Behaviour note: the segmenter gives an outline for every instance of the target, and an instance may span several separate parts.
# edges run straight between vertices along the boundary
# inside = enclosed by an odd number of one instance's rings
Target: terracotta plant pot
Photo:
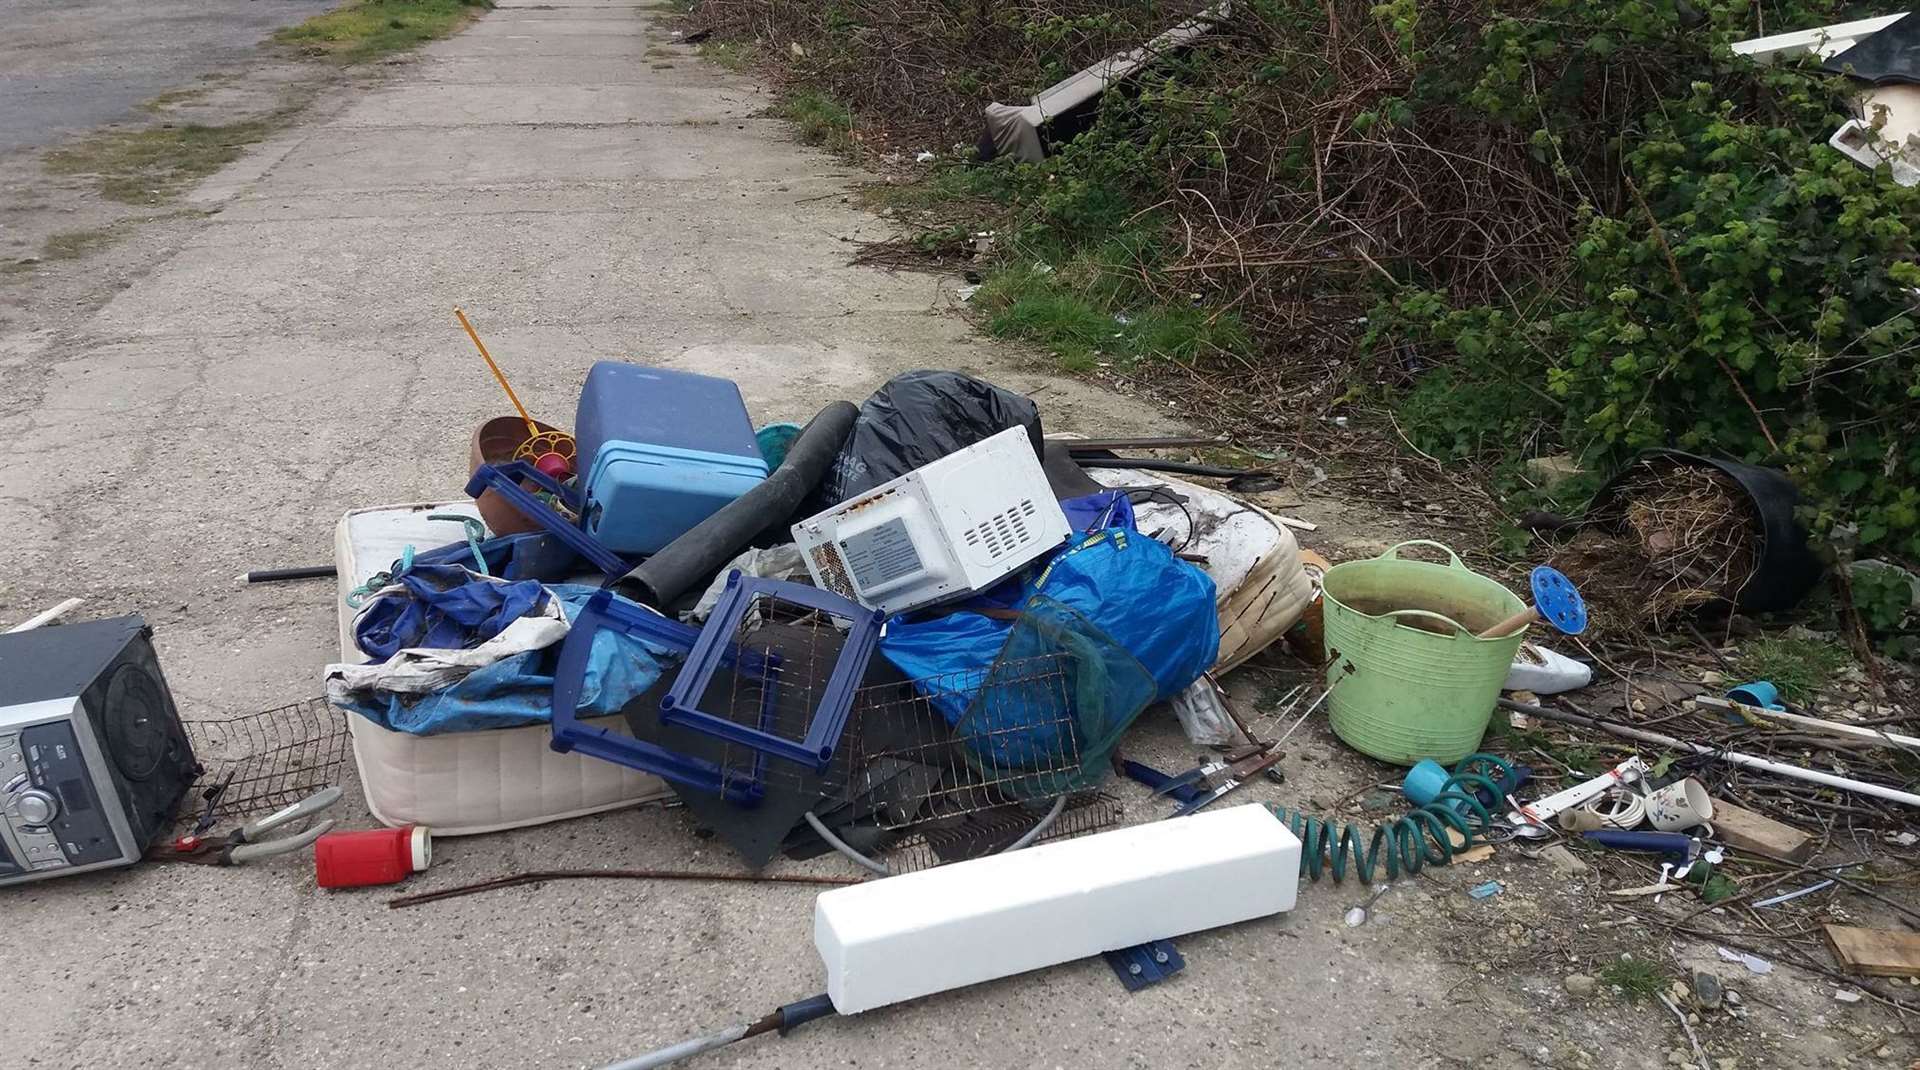
[[[470,474],[486,463],[502,463],[513,460],[515,453],[528,439],[526,424],[518,415],[491,418],[476,428],[470,444]],[[524,516],[495,491],[489,489],[476,500],[476,507],[491,533],[497,536],[523,533],[541,530],[538,524]],[[562,430],[536,419],[535,426],[540,432],[557,432]],[[537,489],[530,484],[526,484],[529,490]]]

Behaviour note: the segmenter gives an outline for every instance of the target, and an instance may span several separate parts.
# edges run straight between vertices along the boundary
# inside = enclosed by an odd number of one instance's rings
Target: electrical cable
[[[833,849],[855,863],[883,877],[895,875],[886,865],[871,858],[852,847],[830,830],[811,810],[802,816],[807,824]],[[1046,814],[1027,832],[997,853],[1003,854],[1027,847],[1052,826],[1065,809],[1067,795],[1059,795]]]
[[[1583,810],[1598,817],[1610,828],[1622,830],[1636,829],[1644,821],[1647,811],[1645,798],[1629,790],[1615,789],[1582,806]]]
[[[1432,802],[1401,818],[1375,827],[1369,839],[1357,823],[1344,824],[1272,803],[1267,806],[1303,843],[1301,871],[1313,881],[1328,873],[1337,882],[1344,882],[1350,864],[1364,882],[1374,883],[1376,870],[1383,870],[1387,881],[1414,874],[1427,865],[1444,865],[1472,846],[1477,836],[1483,838],[1495,822],[1486,804],[1476,796],[1483,789],[1497,804],[1514,778],[1512,766],[1491,754],[1473,754],[1460,762]]]
[[[870,858],[848,844],[829,829],[810,809],[803,816],[807,824],[831,847],[840,854],[859,865],[883,877],[892,876],[892,871],[885,865]]]
[[[1193,514],[1184,500],[1164,485],[1147,486],[1122,488],[1131,502],[1135,501],[1135,496],[1139,495],[1151,501],[1156,500],[1169,504],[1181,511],[1187,522],[1186,535],[1180,545],[1172,548],[1176,554],[1184,552],[1190,547],[1197,534],[1197,524]]]

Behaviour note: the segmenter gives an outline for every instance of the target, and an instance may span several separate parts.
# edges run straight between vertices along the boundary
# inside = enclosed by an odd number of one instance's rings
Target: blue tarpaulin
[[[559,643],[549,647],[513,655],[477,670],[450,687],[420,696],[382,692],[354,694],[340,704],[388,729],[418,735],[510,727],[551,722],[551,693]],[[664,670],[667,656],[641,641],[611,628],[597,633],[581,690],[580,717],[612,715],[653,685]],[[559,600],[570,621],[599,588],[585,585],[551,585],[545,589]]]

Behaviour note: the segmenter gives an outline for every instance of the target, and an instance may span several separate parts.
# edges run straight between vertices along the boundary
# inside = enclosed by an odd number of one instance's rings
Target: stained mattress
[[[369,811],[387,825],[425,824],[438,836],[465,835],[540,824],[605,811],[664,797],[669,793],[663,781],[598,759],[552,751],[546,725],[421,737],[387,730],[357,715],[348,716],[353,752]],[[478,515],[470,501],[376,507],[349,512],[337,523],[335,544],[341,660],[364,661],[351,633],[354,611],[343,602],[346,594],[399,557],[408,543],[424,550],[464,539],[464,528],[457,522],[427,520],[429,514]],[[622,720],[614,716],[599,722],[624,732]]]

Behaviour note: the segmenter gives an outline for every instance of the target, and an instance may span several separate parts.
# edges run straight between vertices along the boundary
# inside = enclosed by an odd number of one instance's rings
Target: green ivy
[[[1475,42],[1456,42],[1445,68],[1415,82],[1409,96],[1429,107],[1441,101],[1531,128],[1538,152],[1612,197],[1610,209],[1587,203],[1565,258],[1565,288],[1542,301],[1456,307],[1444,295],[1415,289],[1389,295],[1377,311],[1370,339],[1375,346],[1410,345],[1445,364],[1401,399],[1419,445],[1457,457],[1510,455],[1521,444],[1570,450],[1590,464],[1615,463],[1645,446],[1668,445],[1784,466],[1808,494],[1808,518],[1836,554],[1920,559],[1920,329],[1913,314],[1920,287],[1920,194],[1827,148],[1825,138],[1849,116],[1851,86],[1803,61],[1760,66],[1730,53],[1725,44],[1749,34],[1746,5],[1635,0],[1615,5],[1547,3],[1525,18],[1495,18]],[[1618,128],[1592,124],[1590,90],[1603,72],[1624,70],[1654,79],[1678,69],[1686,74]],[[1832,6],[1809,3],[1775,26],[1831,22]],[[1461,413],[1446,417],[1433,394],[1462,399]]]

